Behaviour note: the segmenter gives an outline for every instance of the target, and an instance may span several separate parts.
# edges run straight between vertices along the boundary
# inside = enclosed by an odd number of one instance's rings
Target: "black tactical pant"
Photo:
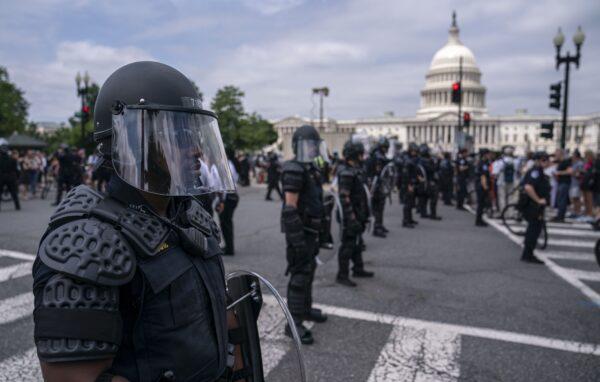
[[[342,235],[342,240],[338,255],[338,262],[339,268],[337,278],[348,278],[349,274],[349,264],[351,260],[353,264],[353,272],[364,270],[364,266],[362,256],[362,251],[360,237],[360,233],[344,229]]]
[[[526,229],[524,243],[524,247],[522,255],[522,259],[529,259],[534,256],[533,252],[537,244],[538,240],[543,228],[543,219],[539,218],[532,218],[526,221],[528,224]]]
[[[275,181],[269,181],[268,184],[268,188],[267,193],[265,199],[270,201],[271,197],[271,193],[274,189],[276,191],[280,198],[281,199],[283,199],[283,194],[281,190],[279,185],[279,181]]]
[[[403,223],[410,223],[414,221],[412,214],[412,211],[415,205],[415,195],[414,190],[410,191],[407,187],[404,191],[403,217]]]
[[[0,177],[0,196],[4,191],[5,187],[7,188],[11,196],[15,206],[15,209],[18,210],[20,209],[20,204],[18,194],[18,189],[17,182],[16,178],[12,177]]]
[[[438,184],[433,184],[430,186],[429,195],[429,200],[430,216],[434,217],[437,216],[437,206],[439,198],[439,189],[437,185]]]
[[[457,208],[462,208],[464,205],[464,201],[467,195],[467,182],[466,178],[458,178],[457,181]]]
[[[230,255],[234,255],[234,234],[233,215],[238,203],[238,196],[235,194],[231,195],[227,195],[224,202],[224,206],[223,210],[219,214],[219,218],[221,229],[225,243],[224,253]]]
[[[300,324],[304,318],[309,313],[312,306],[312,285],[317,264],[315,258],[318,253],[319,248],[318,243],[318,235],[313,233],[305,233],[306,247],[301,253],[288,242],[287,247],[288,272],[290,273],[290,279],[288,285],[287,297],[288,301],[288,307],[293,317],[296,324]]]
[[[372,210],[374,218],[374,229],[379,229],[383,227],[383,217],[385,205],[385,197],[382,195],[378,195],[372,198]]]
[[[430,191],[428,187],[423,190],[419,193],[418,197],[417,206],[417,210],[421,217],[426,217],[428,216],[427,211],[427,206],[429,198],[429,193]]]
[[[440,183],[440,190],[442,194],[442,198],[445,205],[450,205],[452,200],[452,180],[450,179],[445,179],[444,181]]]
[[[324,209],[323,214],[322,225],[321,229],[319,233],[319,244],[328,243],[333,243],[333,238],[331,232],[332,214],[334,207],[335,202],[333,197],[329,196],[324,199]]]
[[[489,202],[488,191],[483,189],[481,186],[476,187],[477,202],[476,217],[476,223],[482,223],[483,221],[482,217],[483,215],[484,210],[488,205]]]

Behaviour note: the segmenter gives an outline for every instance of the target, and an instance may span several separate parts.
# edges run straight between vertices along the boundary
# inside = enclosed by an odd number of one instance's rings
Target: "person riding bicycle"
[[[527,222],[527,226],[525,234],[524,247],[521,260],[525,262],[537,264],[543,264],[544,262],[538,259],[533,253],[544,225],[544,209],[548,204],[550,197],[550,186],[549,177],[544,173],[544,169],[548,167],[549,163],[549,159],[547,154],[543,152],[534,154],[535,163],[533,167],[525,174],[523,182],[523,188],[520,206],[524,218]]]

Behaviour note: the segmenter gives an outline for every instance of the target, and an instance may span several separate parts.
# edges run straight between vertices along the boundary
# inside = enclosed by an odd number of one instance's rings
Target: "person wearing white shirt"
[[[500,213],[504,209],[506,205],[516,201],[515,194],[511,194],[517,182],[517,168],[515,160],[513,156],[513,149],[507,146],[504,150],[503,155],[494,162],[493,165],[492,171],[496,181],[498,197],[498,205]]]

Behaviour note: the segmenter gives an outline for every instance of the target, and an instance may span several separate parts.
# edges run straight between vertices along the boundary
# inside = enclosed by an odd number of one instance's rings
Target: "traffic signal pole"
[[[459,61],[459,88],[460,90],[458,108],[458,132],[462,132],[462,93],[463,91],[462,84],[463,68],[462,70],[463,64],[463,60],[462,56],[460,56]]]
[[[566,134],[567,126],[568,104],[569,82],[569,76],[570,66],[567,62],[565,70],[564,89],[563,101],[562,120],[561,129],[560,146],[563,151],[566,147]]]

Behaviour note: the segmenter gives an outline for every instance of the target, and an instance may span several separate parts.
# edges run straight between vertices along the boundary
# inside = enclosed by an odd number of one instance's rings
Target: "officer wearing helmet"
[[[389,149],[389,142],[387,138],[381,137],[371,152],[368,160],[366,164],[367,176],[372,189],[372,211],[375,219],[373,233],[374,236],[384,238],[389,231],[383,224],[383,219],[386,195],[381,178],[383,170],[388,162],[388,160],[386,156]]]
[[[362,249],[360,243],[360,235],[364,231],[369,215],[367,198],[365,194],[364,184],[360,172],[360,159],[364,152],[362,144],[353,142],[350,140],[345,143],[343,150],[344,161],[338,169],[338,189],[342,211],[342,241],[338,256],[338,263],[339,267],[336,281],[343,285],[353,287],[358,285],[349,278],[349,262],[353,262],[353,276],[366,278],[374,276],[373,272],[365,271],[362,256]]]
[[[95,139],[98,144],[102,162],[112,173],[106,195],[83,185],[74,188],[67,194],[51,217],[48,228],[41,239],[33,270],[35,304],[34,317],[34,338],[45,381],[215,381],[233,368],[241,368],[239,356],[233,366],[230,360],[239,354],[228,331],[228,320],[234,326],[236,320],[227,311],[226,289],[217,225],[193,197],[211,192],[227,192],[235,189],[221,140],[216,115],[202,108],[195,86],[177,69],[155,62],[136,62],[120,68],[109,77],[100,90],[95,107]],[[243,378],[233,372],[232,380]]]
[[[324,212],[323,199],[322,176],[315,164],[316,157],[328,158],[325,145],[316,129],[309,125],[303,125],[295,131],[292,138],[292,144],[294,159],[284,162],[282,176],[282,186],[284,194],[284,202],[281,214],[282,231],[285,233],[287,266],[286,274],[290,275],[288,286],[287,300],[289,309],[294,319],[294,323],[303,344],[310,344],[314,342],[311,331],[303,325],[303,321],[323,322],[328,318],[321,311],[312,307],[312,285],[316,267],[316,259],[319,249],[319,234],[322,227],[322,221]],[[285,333],[291,337],[291,329],[286,325]]]
[[[475,185],[477,200],[476,218],[475,225],[479,227],[488,227],[487,223],[483,221],[483,213],[485,208],[489,206],[490,201],[489,194],[491,185],[490,166],[490,158],[491,152],[485,148],[480,149],[480,158],[477,165],[476,172]]]
[[[439,196],[439,190],[438,185],[439,181],[438,176],[438,167],[431,155],[430,150],[427,144],[422,144],[419,148],[419,153],[420,155],[418,165],[423,179],[424,179],[422,187],[420,189],[418,206],[417,208],[422,218],[429,218],[435,220],[442,220],[437,214],[437,204]],[[429,212],[427,211],[429,207]]]
[[[425,179],[418,177],[418,170],[417,166],[418,158],[418,146],[414,143],[410,143],[408,149],[407,153],[404,158],[403,172],[401,173],[404,198],[403,199],[403,222],[402,226],[405,228],[413,228],[419,223],[413,219],[412,211],[415,206],[415,199],[416,191],[419,186],[419,183]]]

